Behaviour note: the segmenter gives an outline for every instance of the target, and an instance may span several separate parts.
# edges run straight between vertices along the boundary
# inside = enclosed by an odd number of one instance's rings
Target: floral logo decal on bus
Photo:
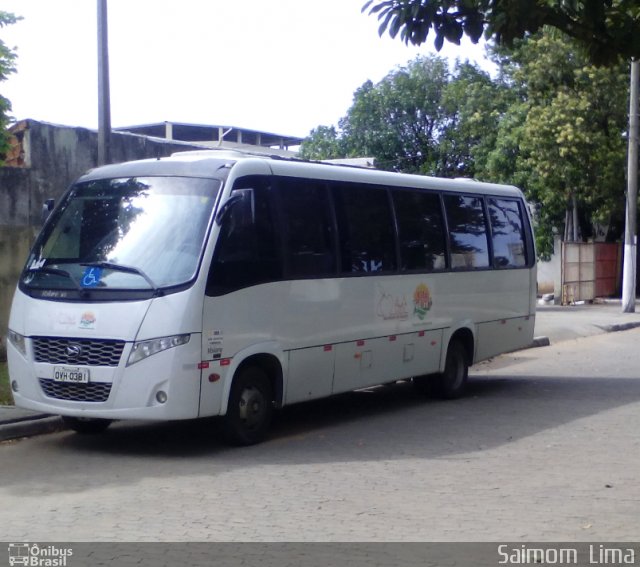
[[[427,285],[421,282],[416,288],[413,295],[414,309],[414,313],[419,319],[423,320],[432,306],[432,299],[430,291]]]
[[[96,321],[96,317],[94,313],[90,311],[82,313],[79,326],[82,329],[95,329]]]

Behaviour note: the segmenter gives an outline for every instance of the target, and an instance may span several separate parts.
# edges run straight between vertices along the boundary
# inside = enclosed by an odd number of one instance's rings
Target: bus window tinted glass
[[[344,185],[335,187],[334,194],[341,252],[341,272],[358,273],[371,273],[396,270],[395,247],[395,239],[387,191],[383,188]]]
[[[489,198],[489,212],[491,224],[494,258],[494,267],[499,268],[513,268],[526,266],[526,251],[521,211],[517,201],[504,199]]]
[[[401,253],[401,270],[426,270],[431,271],[444,269],[446,265],[445,260],[445,245],[442,215],[439,196],[435,194],[405,191],[393,191],[393,198],[398,225]]]
[[[288,277],[304,277],[330,275],[336,274],[336,266],[327,191],[325,185],[307,180],[291,179],[279,179],[279,192],[283,214],[284,228],[286,242]]]
[[[220,295],[231,291],[258,284],[281,279],[282,273],[275,235],[269,188],[266,183],[256,176],[241,179],[234,185],[234,189],[253,188],[253,201],[254,221],[248,223],[246,212],[241,210],[240,206],[232,207],[224,217],[209,275],[207,289],[208,295]]]
[[[489,259],[485,217],[481,198],[469,196],[453,195],[446,195],[444,198],[450,238],[451,252],[451,268],[456,269],[472,269],[489,267]]]

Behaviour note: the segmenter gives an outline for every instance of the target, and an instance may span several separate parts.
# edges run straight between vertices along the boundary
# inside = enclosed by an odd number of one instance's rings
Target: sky
[[[393,70],[418,56],[435,52],[431,35],[422,47],[406,46],[399,38],[379,37],[377,18],[360,12],[365,0],[108,0],[109,58],[112,127],[119,127],[167,121],[239,127],[304,138],[316,126],[336,124],[351,105],[354,91],[368,79],[376,83]],[[63,125],[98,128],[97,81],[97,0],[2,0],[1,9],[24,17],[22,22],[0,29],[0,38],[18,53],[17,72],[0,85],[0,92],[11,101],[15,120],[30,118]],[[470,59],[489,69],[482,46],[464,42],[462,47],[446,45],[440,55],[450,59]]]

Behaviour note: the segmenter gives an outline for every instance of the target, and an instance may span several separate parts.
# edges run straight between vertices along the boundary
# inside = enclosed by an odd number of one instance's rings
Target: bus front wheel
[[[230,443],[236,445],[251,445],[261,442],[266,436],[272,419],[274,407],[272,386],[266,374],[261,368],[251,366],[242,370],[232,384],[227,411],[223,421],[225,438]]]
[[[66,416],[62,416],[62,419],[65,426],[77,433],[84,434],[96,434],[104,432],[108,428],[112,421],[107,419],[91,418],[81,418]]]

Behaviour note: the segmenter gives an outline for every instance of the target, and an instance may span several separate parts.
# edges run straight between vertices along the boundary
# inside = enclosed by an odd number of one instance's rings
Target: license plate
[[[77,367],[65,367],[55,366],[53,376],[54,382],[89,383],[89,369]]]

